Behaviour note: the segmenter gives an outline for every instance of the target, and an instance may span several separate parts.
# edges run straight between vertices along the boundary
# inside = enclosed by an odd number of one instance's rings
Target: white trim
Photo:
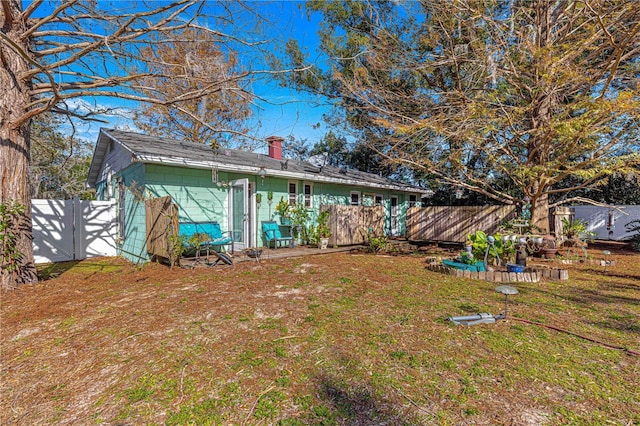
[[[273,177],[309,181],[319,183],[333,183],[371,188],[392,190],[405,193],[418,193],[414,187],[410,189],[397,185],[372,183],[364,180],[342,179],[317,175],[313,174],[266,169],[266,173],[265,177]],[[261,168],[256,166],[245,166],[235,165],[210,161],[198,161],[179,159],[169,159],[164,157],[152,156],[135,156],[133,161],[152,164],[171,165],[201,169],[210,169],[216,165],[219,165],[219,171],[232,172],[239,172],[246,173],[257,176]]]
[[[303,182],[302,189],[302,195],[303,201],[302,199],[303,206],[307,209],[313,209],[314,203],[314,197],[313,199],[314,193],[313,182]],[[307,195],[305,191],[307,185],[308,186],[310,187],[309,201],[309,205],[307,205]]]
[[[287,200],[289,204],[289,205],[293,205],[297,204],[299,201],[299,186],[297,181],[295,181],[289,180],[287,184]],[[295,185],[295,192],[293,193],[290,192],[290,187],[291,185]],[[295,202],[292,204],[292,193],[294,196],[293,200]]]
[[[396,195],[391,195],[389,204],[390,226],[390,236],[398,236],[400,231],[399,217],[400,213],[399,197]],[[395,199],[395,207],[393,203]]]

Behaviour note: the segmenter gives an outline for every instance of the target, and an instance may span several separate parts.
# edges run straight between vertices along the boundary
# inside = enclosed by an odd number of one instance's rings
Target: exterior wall
[[[357,191],[360,195],[360,205],[373,205],[374,199],[365,195],[375,196],[380,194],[383,198],[383,205],[385,209],[385,219],[384,228],[386,236],[391,234],[391,196],[398,197],[399,228],[397,233],[403,236],[406,232],[405,217],[410,204],[408,194],[400,192],[356,186],[349,186],[327,183],[310,182],[301,180],[293,180],[274,178],[268,178],[262,183],[258,181],[255,187],[262,196],[262,201],[257,219],[257,229],[261,230],[261,221],[268,220],[280,220],[275,213],[275,206],[281,198],[288,199],[288,182],[296,182],[298,189],[298,202],[303,202],[302,190],[305,183],[311,183],[313,192],[313,208],[310,212],[312,224],[317,218],[320,205],[349,205],[351,200],[351,193]],[[273,201],[270,207],[267,201],[267,195],[269,191],[273,191]],[[262,237],[256,240],[262,245]],[[419,203],[419,194],[417,198]]]
[[[121,225],[118,242],[118,254],[136,263],[147,261],[145,211],[144,200],[169,195],[178,207],[179,221],[218,221],[224,231],[229,229],[229,189],[212,182],[212,170],[151,164],[133,163],[113,175],[110,184],[105,179],[98,183],[97,192],[102,199],[109,197],[119,199],[118,179],[122,178],[124,185],[124,221]],[[257,176],[251,176],[222,172],[218,172],[218,181],[228,183],[239,179],[248,178],[251,187],[250,208],[253,219],[250,230],[254,246],[264,246],[261,225],[262,221],[279,220],[274,210],[281,197],[288,199],[288,182],[296,182],[298,191],[298,203],[303,202],[303,185],[309,182],[312,186],[312,199],[313,207],[310,211],[311,223],[316,221],[320,205],[325,204],[349,205],[352,191],[359,192],[361,205],[373,204],[373,198],[366,198],[363,194],[379,195],[383,197],[383,205],[385,209],[385,234],[389,235],[391,226],[390,213],[390,196],[398,196],[399,224],[399,235],[405,234],[405,218],[408,205],[408,195],[404,193],[360,187],[267,177],[263,180]],[[262,201],[260,205],[256,205],[256,193],[261,193]],[[270,206],[267,199],[269,190],[273,192],[273,199]]]
[[[228,223],[227,219],[228,213],[228,190],[213,183],[211,170],[195,169],[157,165],[146,165],[145,186],[149,197],[162,197],[168,195],[172,197],[174,203],[178,205],[180,222],[216,221],[220,223],[223,230],[227,229]],[[218,176],[218,180],[227,182],[242,177],[220,172]]]
[[[104,181],[130,165],[132,161],[132,154],[121,146],[120,144],[113,142],[105,155],[104,162],[97,179],[97,181]]]
[[[119,173],[118,177],[122,177],[124,186],[124,204],[120,205],[117,186],[118,185],[114,185],[119,217],[118,224],[120,237],[117,241],[118,245],[118,254],[135,263],[142,263],[149,260],[146,251],[146,230],[144,196],[146,196],[145,179],[145,166],[140,163],[134,163],[130,166]],[[124,214],[119,210],[124,208]]]

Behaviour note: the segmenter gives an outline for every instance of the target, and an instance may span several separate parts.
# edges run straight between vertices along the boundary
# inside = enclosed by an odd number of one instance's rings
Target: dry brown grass
[[[66,266],[58,277],[2,295],[1,318],[2,355],[1,424],[521,424],[639,424],[640,418],[640,358],[565,334],[509,320],[492,325],[456,329],[445,317],[473,312],[499,313],[503,300],[490,283],[456,279],[426,270],[422,257],[333,254],[207,269],[180,270],[152,264],[138,269],[119,259],[94,259]],[[571,266],[570,281],[518,285],[520,294],[512,298],[512,315],[558,326],[613,344],[640,351],[640,255],[617,250],[612,256],[618,263],[615,267]]]

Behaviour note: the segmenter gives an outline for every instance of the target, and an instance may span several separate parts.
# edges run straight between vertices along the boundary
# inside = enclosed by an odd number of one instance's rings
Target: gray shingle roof
[[[282,176],[312,181],[327,181],[352,185],[391,189],[410,192],[424,192],[423,188],[404,184],[381,176],[350,169],[337,168],[330,166],[318,167],[308,162],[289,159],[278,160],[263,154],[222,148],[213,149],[207,145],[181,141],[169,138],[159,137],[112,129],[102,129],[92,163],[88,182],[94,186],[104,153],[104,147],[100,147],[103,134],[120,143],[133,154],[136,161],[155,163],[155,162],[182,165],[186,167],[209,168],[217,165],[221,171],[233,171],[242,170],[249,174],[257,175],[260,168],[264,168],[268,176]]]

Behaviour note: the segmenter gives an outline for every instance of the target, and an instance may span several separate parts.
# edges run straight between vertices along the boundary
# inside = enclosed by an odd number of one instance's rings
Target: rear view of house
[[[223,230],[232,232],[235,249],[265,246],[265,242],[261,229],[261,222],[275,219],[275,206],[281,199],[292,205],[300,203],[314,220],[322,207],[337,205],[378,206],[383,212],[380,228],[385,235],[402,235],[405,231],[404,217],[407,208],[417,205],[424,190],[369,173],[323,165],[321,161],[303,162],[282,157],[282,138],[268,137],[268,154],[219,148],[215,149],[205,145],[111,129],[102,129],[98,138],[89,172],[88,185],[95,188],[99,200],[115,199],[118,207],[118,253],[133,262],[148,261],[148,223],[145,201],[169,196],[176,207],[179,222],[218,222]],[[335,238],[330,244],[344,244]]]

